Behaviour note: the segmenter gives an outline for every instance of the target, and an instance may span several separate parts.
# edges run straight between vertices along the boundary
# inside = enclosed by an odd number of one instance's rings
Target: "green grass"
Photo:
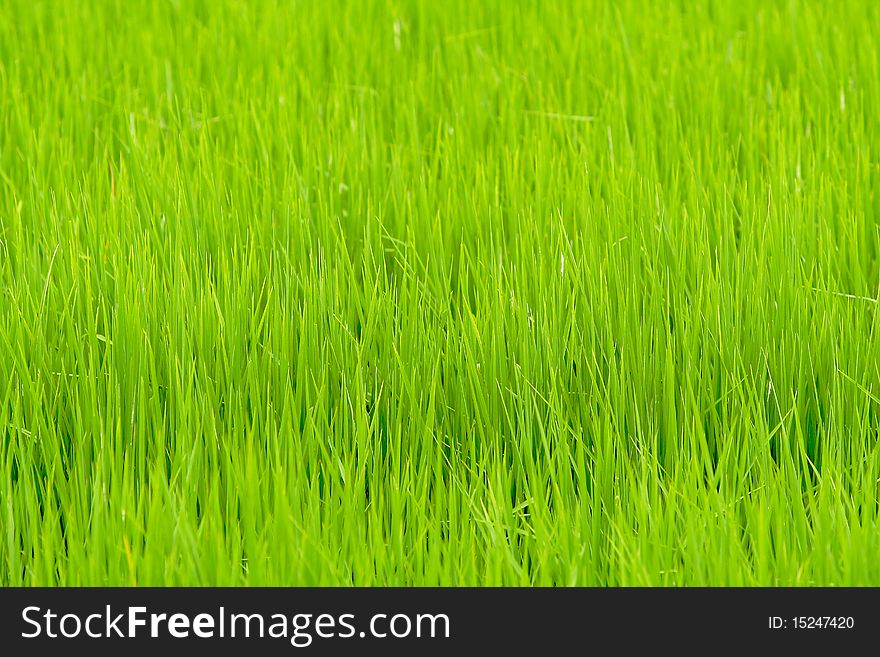
[[[577,2],[99,1],[0,0],[0,585],[880,585],[880,217],[880,2],[861,1]]]

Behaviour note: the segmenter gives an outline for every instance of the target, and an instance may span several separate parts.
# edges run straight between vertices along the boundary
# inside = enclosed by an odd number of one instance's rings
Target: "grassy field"
[[[0,0],[0,585],[880,585],[880,128],[880,2],[860,1],[579,2],[97,1]]]

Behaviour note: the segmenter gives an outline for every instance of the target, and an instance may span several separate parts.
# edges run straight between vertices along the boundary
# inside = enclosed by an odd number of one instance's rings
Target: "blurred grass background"
[[[880,583],[878,503],[878,200],[878,2],[501,2],[317,2],[0,0],[0,583],[7,585],[859,585]]]

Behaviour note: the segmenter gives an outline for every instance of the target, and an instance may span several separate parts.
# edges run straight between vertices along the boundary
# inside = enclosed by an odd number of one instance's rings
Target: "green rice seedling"
[[[295,1],[179,0],[157,2],[4,0],[0,2],[0,585],[880,585],[878,494],[880,475],[880,235],[878,2],[788,0],[723,2]]]

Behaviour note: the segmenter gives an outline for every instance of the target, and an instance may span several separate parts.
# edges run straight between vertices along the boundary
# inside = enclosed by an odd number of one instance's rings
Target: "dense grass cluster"
[[[733,2],[310,1],[164,0],[155,2],[4,0],[0,2],[0,585],[314,584],[805,585],[880,584],[880,331],[879,3],[740,0]]]

